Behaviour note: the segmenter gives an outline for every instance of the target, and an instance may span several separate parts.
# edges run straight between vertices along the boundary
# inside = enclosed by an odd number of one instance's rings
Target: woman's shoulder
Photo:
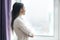
[[[19,22],[17,23],[22,22],[24,21],[19,17],[17,17],[14,21],[14,23],[15,23]]]
[[[17,26],[24,25],[24,23],[22,19],[18,18],[17,17],[14,21],[14,26]]]

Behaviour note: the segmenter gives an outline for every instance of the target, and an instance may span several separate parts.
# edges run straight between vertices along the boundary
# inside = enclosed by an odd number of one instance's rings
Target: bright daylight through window
[[[24,3],[26,10],[26,17],[31,24],[34,29],[35,29],[36,33],[36,35],[42,35],[53,36],[54,32],[54,0],[21,0],[22,3]]]

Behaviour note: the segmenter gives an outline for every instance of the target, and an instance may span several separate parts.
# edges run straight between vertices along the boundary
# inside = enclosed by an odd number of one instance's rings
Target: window
[[[49,36],[53,36],[54,32],[54,0],[21,0],[22,3],[24,3],[26,10],[26,17],[31,24],[34,29],[35,29],[36,33],[36,35],[40,35]]]

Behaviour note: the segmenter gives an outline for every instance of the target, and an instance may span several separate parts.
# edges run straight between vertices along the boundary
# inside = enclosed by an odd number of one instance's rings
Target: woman
[[[17,2],[13,5],[12,16],[12,24],[11,22],[12,30],[14,30],[15,31],[18,38],[18,40],[28,40],[28,37],[33,37],[33,34],[30,29],[27,28],[26,24],[25,24],[23,19],[22,16],[25,15],[25,9],[23,4],[21,3],[17,3]]]

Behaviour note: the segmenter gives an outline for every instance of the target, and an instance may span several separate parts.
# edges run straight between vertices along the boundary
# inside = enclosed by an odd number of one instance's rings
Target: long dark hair
[[[22,9],[24,5],[22,3],[18,3],[16,2],[13,6],[12,12],[12,16],[11,27],[13,31],[13,24],[15,19],[19,16],[19,11],[20,13],[21,7]]]

